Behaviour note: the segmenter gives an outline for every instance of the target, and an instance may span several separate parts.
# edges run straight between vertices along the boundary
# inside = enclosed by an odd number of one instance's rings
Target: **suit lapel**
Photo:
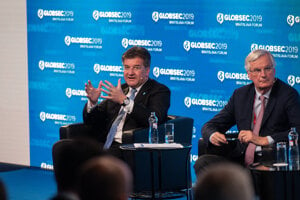
[[[151,85],[151,80],[149,79],[141,88],[137,95],[136,96],[134,101],[137,102],[141,101],[142,100],[143,100],[145,95],[148,94],[148,93],[152,86]]]
[[[246,110],[245,115],[247,115],[247,125],[249,130],[251,130],[253,118],[253,109],[254,103],[255,93],[254,84],[253,87],[252,86],[249,92],[249,102],[244,105],[247,105],[247,109]],[[246,113],[251,113],[250,115]]]
[[[129,93],[129,88],[127,84],[126,84],[123,89],[122,89],[125,95],[127,95],[128,91]]]
[[[277,90],[277,84],[275,81],[275,83],[270,94],[266,108],[264,114],[262,121],[261,127],[262,126],[263,126],[267,119],[269,118],[272,111],[273,110],[277,100],[276,98],[277,94],[276,96]]]
[[[150,78],[141,88],[136,96],[134,100],[135,104],[136,103],[140,102],[144,100],[144,97],[148,92],[151,88],[151,83]],[[127,86],[126,88],[125,86],[123,90],[124,92],[126,95],[129,91],[129,87]],[[125,119],[125,124],[128,120],[129,118],[128,114]]]

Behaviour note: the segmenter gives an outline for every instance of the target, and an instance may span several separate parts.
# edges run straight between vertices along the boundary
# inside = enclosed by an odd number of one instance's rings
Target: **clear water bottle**
[[[158,143],[158,119],[155,114],[155,112],[151,112],[151,114],[148,120],[149,122],[149,143],[152,144]]]
[[[298,138],[298,134],[296,130],[296,128],[292,127],[288,135],[289,143],[289,169],[292,170],[298,170],[300,169],[299,160],[299,155]]]

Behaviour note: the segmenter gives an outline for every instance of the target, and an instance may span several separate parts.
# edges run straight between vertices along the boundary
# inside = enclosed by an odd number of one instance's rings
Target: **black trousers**
[[[122,149],[121,151],[120,146],[123,144],[113,141],[112,145],[111,146],[107,151],[107,152],[113,156],[114,156],[122,160],[124,160],[123,154],[122,153]]]

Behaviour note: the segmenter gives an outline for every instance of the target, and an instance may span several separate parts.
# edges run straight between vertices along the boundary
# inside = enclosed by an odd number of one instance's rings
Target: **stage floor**
[[[39,168],[31,167],[27,167],[11,165],[3,164],[0,163],[0,179],[4,182],[7,192],[8,200],[49,200],[56,192],[56,185],[53,171],[49,170],[44,170]],[[187,198],[181,198],[177,200],[184,200]]]
[[[53,171],[39,169],[39,168],[18,167],[4,170],[0,170],[0,178],[4,183],[6,188],[8,199],[9,200],[47,200],[51,198],[56,192],[56,185],[54,177]]]

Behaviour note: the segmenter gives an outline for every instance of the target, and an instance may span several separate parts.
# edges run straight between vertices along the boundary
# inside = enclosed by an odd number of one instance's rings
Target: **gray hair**
[[[273,56],[269,51],[262,49],[256,49],[249,53],[245,60],[245,67],[246,71],[249,71],[250,69],[250,63],[254,61],[255,61],[262,56],[267,55],[269,58],[272,64],[272,67],[275,67],[276,65],[276,63]]]

